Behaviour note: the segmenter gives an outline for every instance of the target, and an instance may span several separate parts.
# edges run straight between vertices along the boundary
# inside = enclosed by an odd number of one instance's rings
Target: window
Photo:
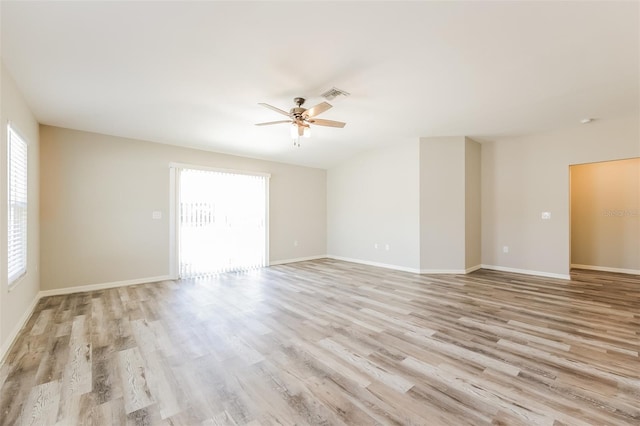
[[[231,271],[244,271],[265,266],[267,259],[267,218],[268,176],[263,174],[255,175],[211,170],[179,168],[179,269],[181,278],[198,278]]]
[[[26,273],[27,257],[27,144],[9,125],[8,130],[8,223],[8,231],[7,268],[9,285],[13,284]]]

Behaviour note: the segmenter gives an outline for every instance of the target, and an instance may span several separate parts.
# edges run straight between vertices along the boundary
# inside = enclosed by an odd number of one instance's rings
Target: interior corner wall
[[[419,145],[416,140],[370,151],[351,159],[327,171],[327,232],[328,255],[338,258],[414,271],[418,272],[420,260],[419,245]]]
[[[465,271],[465,167],[465,137],[431,137],[420,139],[420,269],[424,272]]]
[[[169,226],[170,180],[169,163],[173,162],[244,171],[271,173],[269,201],[270,262],[276,262],[326,255],[326,170],[296,166],[143,141],[41,125],[41,274],[42,290],[56,290],[90,285],[107,284],[169,276]],[[161,211],[161,220],[152,220],[152,211]]]
[[[570,169],[571,199],[571,264],[575,267],[593,269],[629,271],[640,275],[640,158],[575,165]]]
[[[569,198],[569,165],[576,164],[640,157],[640,121],[637,113],[628,116],[597,120],[585,125],[580,124],[555,131],[525,136],[504,138],[494,141],[483,142],[481,155],[482,159],[482,265],[568,276],[570,267]],[[551,212],[551,220],[541,220],[541,212]],[[504,245],[509,247],[508,253],[503,252]]]
[[[480,267],[481,263],[481,144],[470,138],[465,138],[465,270],[476,269]]]
[[[0,159],[0,224],[0,271],[7,270],[7,155],[7,125],[10,121],[13,128],[24,138],[28,145],[28,174],[27,253],[27,273],[19,282],[9,290],[6,273],[0,274],[0,359],[2,358],[23,324],[31,313],[31,309],[36,301],[40,287],[39,270],[39,222],[38,218],[39,188],[39,130],[37,122],[14,80],[2,63],[0,73],[1,79],[0,102],[2,106],[0,112],[2,127],[0,131],[1,136]]]

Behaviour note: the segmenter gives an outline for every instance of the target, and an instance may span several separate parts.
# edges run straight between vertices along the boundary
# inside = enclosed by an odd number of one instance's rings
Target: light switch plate
[[[157,220],[162,219],[162,212],[160,211],[153,211],[152,214],[152,219],[153,219]]]

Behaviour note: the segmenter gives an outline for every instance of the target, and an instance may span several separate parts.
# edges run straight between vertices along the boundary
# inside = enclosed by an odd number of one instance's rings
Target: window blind
[[[27,165],[28,153],[27,144],[9,125],[8,132],[8,232],[7,265],[8,280],[9,286],[26,273],[27,261],[27,206],[28,202],[27,191]]]
[[[267,188],[266,177],[260,176],[191,169],[180,169],[179,182],[180,191],[179,210],[179,261],[180,277],[185,278],[204,277],[226,272],[248,270],[265,266],[266,262],[266,218]]]

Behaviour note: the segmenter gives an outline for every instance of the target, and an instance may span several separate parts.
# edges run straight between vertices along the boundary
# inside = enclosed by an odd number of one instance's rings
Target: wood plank
[[[147,373],[144,368],[144,363],[138,347],[118,352],[118,363],[123,393],[123,397],[125,408],[125,413],[128,415],[133,412],[146,407],[156,402],[152,396],[148,387],[146,377]]]
[[[24,405],[20,425],[50,425],[55,423],[59,407],[60,391],[60,385],[59,381],[53,381],[33,387]]]

